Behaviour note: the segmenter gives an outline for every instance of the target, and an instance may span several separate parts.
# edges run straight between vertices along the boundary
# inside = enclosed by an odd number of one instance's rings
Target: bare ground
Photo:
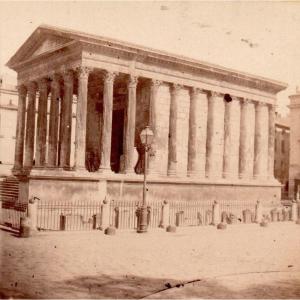
[[[167,233],[161,229],[152,230],[146,234],[138,234],[133,231],[118,231],[116,236],[105,236],[102,231],[79,232],[42,232],[28,239],[18,238],[12,233],[0,229],[1,247],[1,271],[0,298],[141,298],[145,297],[156,298],[300,298],[300,226],[290,222],[270,223],[266,229],[256,224],[229,226],[227,230],[218,230],[214,227],[200,227],[178,228],[176,233]]]

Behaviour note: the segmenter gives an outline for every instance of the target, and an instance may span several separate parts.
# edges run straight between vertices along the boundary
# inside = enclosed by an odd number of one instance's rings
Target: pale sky
[[[41,24],[53,25],[118,39],[178,54],[276,80],[288,83],[289,87],[286,91],[278,94],[278,109],[282,114],[287,113],[288,95],[294,94],[296,85],[300,85],[300,2],[280,2],[210,1],[177,2],[173,1],[140,1],[136,2],[130,1],[87,1],[83,2],[73,1],[4,2],[0,1],[0,73],[16,77],[16,73],[3,66],[36,28]]]

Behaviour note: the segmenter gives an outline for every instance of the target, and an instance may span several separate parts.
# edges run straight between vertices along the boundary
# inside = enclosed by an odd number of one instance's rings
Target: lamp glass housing
[[[140,136],[141,141],[144,146],[148,146],[152,144],[154,135],[152,130],[151,130],[149,126],[146,127],[146,128],[141,131]]]

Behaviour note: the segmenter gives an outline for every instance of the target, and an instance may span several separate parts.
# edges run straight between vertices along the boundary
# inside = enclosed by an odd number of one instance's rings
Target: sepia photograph
[[[0,299],[300,299],[300,1],[228,1],[222,0],[200,1],[100,1],[0,1]]]

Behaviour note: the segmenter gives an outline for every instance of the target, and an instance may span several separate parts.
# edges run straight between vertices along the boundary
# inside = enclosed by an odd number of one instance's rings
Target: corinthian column
[[[60,88],[60,76],[57,74],[55,74],[52,79],[51,86],[51,94],[50,113],[49,128],[48,151],[48,159],[47,163],[49,167],[53,167],[57,166],[58,136],[58,130],[59,110]]]
[[[207,143],[206,147],[207,151],[206,162],[206,173],[207,177],[212,178],[218,178],[222,177],[223,163],[223,153],[224,145],[223,147],[224,139],[224,101],[222,95],[218,93],[212,92],[208,102],[208,112],[207,135]]]
[[[157,165],[156,167],[157,161],[156,152],[158,139],[157,126],[157,112],[158,114],[157,97],[158,89],[162,82],[158,80],[153,79],[151,80],[150,91],[150,103],[149,114],[150,126],[154,134],[153,141],[151,147],[153,155],[149,157],[149,163],[148,170],[149,174],[156,174],[157,172]]]
[[[239,154],[238,156],[239,148],[239,137],[240,133],[238,124],[240,124],[240,112],[239,101],[236,97],[232,97],[232,101],[228,102],[225,101],[225,105],[224,128],[224,143],[223,166],[223,177],[228,179],[233,178],[238,178],[238,164]]]
[[[38,108],[37,127],[36,142],[35,161],[35,165],[36,167],[40,167],[45,165],[46,153],[46,149],[47,127],[47,111],[48,89],[48,80],[45,78],[38,82],[39,96]]]
[[[189,125],[188,155],[188,176],[193,177],[201,178],[205,176],[205,169],[206,147],[207,116],[207,94],[199,88],[192,88],[190,92],[190,102]]]
[[[90,69],[81,66],[78,70],[78,93],[76,113],[76,121],[75,144],[75,151],[74,170],[85,170],[85,164],[86,142],[86,134],[87,112],[87,104],[88,84],[88,80]]]
[[[20,85],[19,87],[18,85],[18,105],[17,120],[16,133],[15,154],[15,159],[14,164],[13,171],[19,171],[22,169],[23,165],[24,140],[25,124],[26,102],[27,89],[24,85]]]
[[[104,78],[103,101],[103,122],[102,131],[101,138],[102,136],[101,144],[102,146],[101,151],[101,158],[100,171],[111,172],[111,150],[112,128],[113,102],[113,89],[114,81],[116,74],[112,72],[106,72]]]
[[[128,81],[128,91],[127,114],[127,120],[125,138],[125,173],[134,173],[134,151],[135,139],[136,117],[136,93],[138,77],[131,74]]]
[[[269,120],[269,130],[268,149],[268,176],[270,179],[274,179],[274,154],[275,134],[275,107],[274,105],[270,105],[268,106]]]
[[[29,169],[31,169],[33,165],[34,146],[35,128],[35,108],[36,98],[37,84],[34,82],[32,82],[27,85],[28,95],[27,117],[26,124],[26,130],[25,151],[25,157],[24,168]]]
[[[251,136],[252,132],[251,127],[253,123],[251,112],[251,107],[253,111],[253,103],[247,99],[243,99],[241,103],[240,131],[240,137],[239,160],[239,177],[242,179],[251,179],[253,174],[253,163],[250,163],[250,159],[253,160],[252,154],[253,152],[251,140]]]
[[[72,121],[72,113],[73,91],[73,71],[69,70],[63,72],[64,86],[64,92],[61,112],[62,110],[61,123],[62,123],[61,130],[62,130],[61,135],[60,161],[60,167],[65,168],[70,168],[71,139]]]
[[[167,171],[168,176],[176,176],[177,174],[177,129],[178,107],[178,103],[179,93],[182,87],[181,85],[177,84],[173,84],[171,91],[170,115],[169,124],[169,146],[168,167],[168,173]]]
[[[264,179],[267,175],[268,153],[268,114],[267,107],[265,103],[257,102],[255,108],[255,131],[254,154],[254,167],[253,172],[254,178],[259,179]]]

